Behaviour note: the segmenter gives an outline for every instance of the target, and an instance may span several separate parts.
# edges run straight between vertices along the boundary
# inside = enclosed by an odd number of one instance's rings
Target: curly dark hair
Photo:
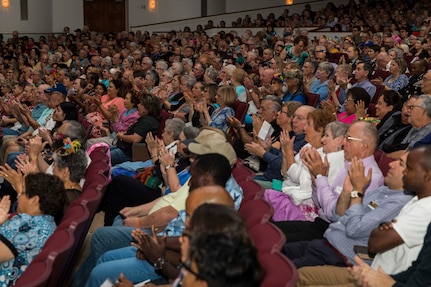
[[[133,107],[137,107],[137,106],[140,102],[140,96],[139,91],[133,90],[129,91],[126,95],[126,97],[128,93],[129,94],[131,95],[131,102],[133,105]]]
[[[401,106],[401,96],[398,92],[391,90],[385,90],[381,96],[386,104],[389,106],[391,105],[393,106],[393,110],[396,111],[400,110]]]
[[[347,94],[351,96],[354,101],[355,105],[356,104],[360,101],[363,101],[366,109],[369,105],[371,100],[370,96],[366,90],[360,87],[353,87],[348,90]]]
[[[144,106],[147,111],[147,116],[151,116],[158,119],[160,118],[160,114],[161,110],[160,101],[158,97],[152,94],[148,93],[141,93],[140,98],[140,103]]]
[[[67,199],[66,196],[64,184],[60,178],[56,176],[43,173],[34,173],[32,174],[28,174],[25,178],[25,196],[31,198],[35,196],[39,196],[39,207],[42,213],[46,215],[50,215],[54,216],[56,214],[62,209],[65,204]]]
[[[304,45],[304,49],[305,48],[308,46],[308,37],[307,37],[303,35],[298,35],[298,36],[294,38],[294,45],[298,44],[302,41]]]
[[[196,263],[198,276],[207,282],[209,287],[228,286],[242,287],[243,286],[259,286],[262,276],[261,268],[257,258],[257,253],[246,227],[245,223],[238,213],[228,206],[217,204],[203,204],[197,208],[194,212],[190,222],[191,231],[190,234],[190,260]]]

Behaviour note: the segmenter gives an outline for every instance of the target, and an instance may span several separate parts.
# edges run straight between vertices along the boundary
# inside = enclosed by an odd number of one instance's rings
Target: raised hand
[[[306,154],[302,160],[305,166],[309,169],[310,173],[310,174],[314,179],[319,174],[326,176],[328,175],[329,168],[329,164],[327,156],[322,160],[321,156],[319,154],[316,150],[310,150],[310,152]]]
[[[8,219],[10,206],[11,205],[10,196],[8,195],[6,195],[2,197],[0,201],[0,224],[2,224]]]
[[[364,175],[365,169],[362,160],[358,159],[354,157],[351,162],[351,163],[348,167],[348,173],[350,180],[351,181],[353,190],[364,192],[370,183],[372,174],[372,168],[368,169],[367,175]]]

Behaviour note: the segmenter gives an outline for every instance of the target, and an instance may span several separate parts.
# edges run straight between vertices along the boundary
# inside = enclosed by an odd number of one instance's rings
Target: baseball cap
[[[51,88],[45,90],[46,93],[51,93],[57,91],[63,94],[63,95],[67,95],[67,91],[66,87],[62,84],[60,83],[56,83],[58,84],[54,84]]]
[[[212,153],[216,153],[225,156],[228,160],[231,166],[236,162],[237,157],[235,151],[232,146],[227,140],[226,137],[221,130],[214,128],[210,127],[206,127],[201,129],[201,130],[197,137],[193,140],[187,140],[182,143],[187,145],[189,151],[195,154],[200,155]]]

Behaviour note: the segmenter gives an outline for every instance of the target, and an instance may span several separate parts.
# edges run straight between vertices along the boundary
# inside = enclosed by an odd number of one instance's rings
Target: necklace
[[[65,188],[68,189],[75,189],[81,191],[82,189],[80,185],[76,183],[72,183],[70,184],[65,184]]]

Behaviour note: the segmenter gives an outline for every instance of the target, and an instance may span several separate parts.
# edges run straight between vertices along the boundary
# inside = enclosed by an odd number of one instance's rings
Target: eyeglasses
[[[407,110],[411,111],[412,110],[416,107],[418,108],[422,108],[422,109],[424,108],[418,105],[408,105],[407,108]]]
[[[281,114],[285,114],[289,116],[289,113],[282,110],[280,110],[279,113]]]
[[[364,141],[364,139],[354,137],[348,136],[347,134],[345,135],[344,136],[347,141]]]
[[[354,101],[354,99],[352,98],[347,98],[345,101],[345,102]]]
[[[203,277],[196,272],[192,270],[190,261],[186,261],[188,262],[184,262],[180,264],[180,268],[183,269],[192,274],[197,278],[202,280],[206,280]]]
[[[316,50],[315,53],[326,52],[326,50]]]

